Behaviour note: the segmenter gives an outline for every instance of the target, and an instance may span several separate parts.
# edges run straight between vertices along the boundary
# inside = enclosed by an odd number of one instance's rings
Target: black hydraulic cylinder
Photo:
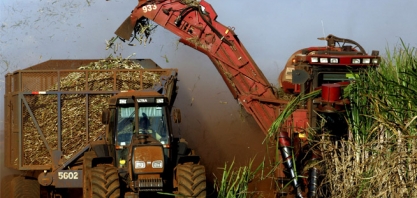
[[[309,169],[309,175],[308,194],[308,198],[312,198],[316,196],[317,192],[318,173],[318,169],[315,167],[313,167]]]
[[[284,165],[288,173],[287,176],[292,181],[295,191],[295,197],[299,198],[303,198],[301,191],[301,185],[298,180],[297,176],[297,172],[293,161],[293,150],[291,146],[291,142],[287,132],[280,132],[279,137],[279,145]]]

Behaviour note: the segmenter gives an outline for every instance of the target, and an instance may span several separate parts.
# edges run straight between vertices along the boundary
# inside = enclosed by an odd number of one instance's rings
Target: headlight
[[[152,168],[163,168],[163,161],[161,160],[155,160],[157,161],[153,161],[152,164]]]
[[[352,63],[355,64],[360,64],[360,62],[361,62],[359,58],[354,58],[356,59],[352,59]]]
[[[364,58],[363,60],[363,64],[370,64],[370,58]]]
[[[372,63],[374,64],[378,64],[379,62],[379,60],[375,58],[376,59],[372,59]]]
[[[157,98],[156,101],[156,103],[164,103],[164,98]]]
[[[120,165],[125,165],[126,161],[127,160],[121,159],[119,161]]]
[[[143,161],[135,161],[135,169],[142,169],[146,167],[146,163]]]
[[[317,63],[318,61],[318,57],[311,57],[311,62],[313,63]]]
[[[330,58],[330,63],[338,63],[338,58]]]
[[[320,58],[320,63],[328,63],[328,59],[326,58]]]

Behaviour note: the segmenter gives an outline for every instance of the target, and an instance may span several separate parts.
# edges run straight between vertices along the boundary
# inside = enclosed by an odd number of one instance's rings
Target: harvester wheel
[[[195,197],[199,198],[202,197],[206,197],[206,179],[205,170],[204,166],[195,164],[186,164],[182,165],[178,165],[177,168],[176,177],[178,184],[178,193],[183,196],[190,197]]]
[[[40,186],[37,180],[33,179],[27,179],[24,177],[18,176],[20,177],[14,177],[11,181],[11,188],[12,196],[10,197],[17,198],[39,198],[40,196]]]
[[[91,184],[90,177],[92,164],[92,160],[96,157],[96,155],[94,151],[89,151],[84,153],[83,162],[83,198],[89,198],[91,194]]]
[[[106,197],[107,198],[116,198],[120,197],[120,186],[118,173],[117,168],[112,165],[108,164],[100,164],[96,167],[91,168],[91,180],[90,178],[91,183],[92,195],[91,197],[102,198]]]

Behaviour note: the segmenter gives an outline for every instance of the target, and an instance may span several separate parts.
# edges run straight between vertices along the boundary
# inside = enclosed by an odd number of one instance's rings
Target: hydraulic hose
[[[291,141],[287,132],[280,132],[279,135],[279,145],[283,161],[283,163],[287,171],[287,177],[292,181],[293,185],[296,195],[297,198],[301,198],[303,197],[301,191],[301,184],[299,183],[296,168],[294,164],[294,161],[293,150],[291,146]]]
[[[318,169],[315,167],[313,167],[309,169],[309,176],[308,193],[308,198],[311,198],[316,197],[317,191],[318,173]]]

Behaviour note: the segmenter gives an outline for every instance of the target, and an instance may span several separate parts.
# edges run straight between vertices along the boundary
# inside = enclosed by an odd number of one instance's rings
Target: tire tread
[[[107,164],[101,164],[96,167],[91,168],[91,173],[92,193],[93,197],[102,198],[119,198],[120,196],[120,187],[118,174],[117,170],[114,166]]]
[[[178,165],[177,169],[178,191],[180,195],[183,195],[187,197],[206,197],[206,179],[205,170],[204,166],[195,164],[187,164],[183,165]]]

